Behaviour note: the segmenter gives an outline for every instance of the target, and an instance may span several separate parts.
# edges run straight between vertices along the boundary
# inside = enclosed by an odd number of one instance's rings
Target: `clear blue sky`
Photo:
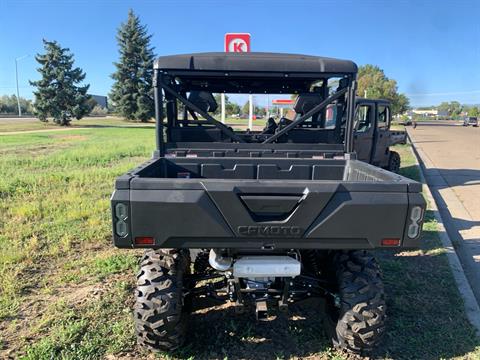
[[[82,0],[70,1],[0,0],[0,94],[12,94],[15,90],[15,72],[14,59],[27,54],[31,56],[19,61],[20,95],[31,98],[33,93],[27,81],[38,78],[34,54],[42,51],[42,38],[58,41],[75,52],[76,64],[86,71],[91,94],[107,95],[112,82],[109,76],[114,70],[112,62],[117,59],[116,29],[126,18],[128,9],[132,7],[153,35],[153,44],[158,55],[207,51],[222,51],[225,32],[248,32],[252,34],[252,51],[265,51],[299,53],[352,59],[359,65],[369,63],[380,65],[388,76],[397,80],[400,91],[406,93],[414,106],[429,105],[448,100],[457,100],[463,103],[480,103],[480,0],[382,1],[365,0],[339,1],[259,1],[204,1],[200,0],[182,1],[92,1]]]

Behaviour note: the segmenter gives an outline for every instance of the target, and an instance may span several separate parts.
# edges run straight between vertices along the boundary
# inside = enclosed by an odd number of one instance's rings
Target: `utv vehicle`
[[[391,130],[391,103],[387,100],[356,98],[356,105],[354,135],[354,150],[357,155],[357,159],[388,170],[393,172],[398,173],[401,161],[400,156],[397,152],[390,150],[390,147],[397,144],[406,144],[406,135],[405,131]]]
[[[385,299],[379,266],[368,250],[383,248],[397,249],[418,247],[425,207],[419,183],[358,160],[353,150],[356,76],[358,68],[353,62],[313,56],[267,53],[201,53],[160,57],[154,63],[154,87],[156,118],[156,148],[152,159],[117,179],[111,201],[115,245],[120,248],[146,248],[138,275],[134,315],[139,343],[152,349],[175,350],[184,343],[189,309],[206,298],[233,303],[240,312],[254,308],[258,319],[264,319],[279,310],[287,311],[290,304],[316,297],[327,303],[324,318],[327,331],[334,345],[355,352],[370,350],[377,345],[385,329]],[[217,106],[213,93],[297,94],[295,119],[281,122],[263,131],[236,131],[211,117]]]
[[[470,125],[474,127],[478,127],[478,121],[477,117],[467,117],[464,119],[463,126],[470,126]]]

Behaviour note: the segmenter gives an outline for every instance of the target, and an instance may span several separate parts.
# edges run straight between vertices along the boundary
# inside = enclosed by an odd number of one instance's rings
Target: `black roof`
[[[307,73],[357,73],[357,67],[355,63],[351,61],[316,56],[292,54],[255,52],[239,53],[209,52],[211,53],[199,53],[165,56],[159,57],[154,63],[154,69],[171,70],[192,70],[215,71],[264,72]]]
[[[359,97],[357,95],[356,100],[356,102],[359,103],[369,103],[367,102],[376,103],[380,103],[391,104],[391,101],[387,99],[375,99]]]

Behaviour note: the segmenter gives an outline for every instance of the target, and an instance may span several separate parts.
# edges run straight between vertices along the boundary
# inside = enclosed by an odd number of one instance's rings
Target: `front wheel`
[[[185,338],[187,314],[184,308],[184,275],[188,272],[189,260],[188,253],[181,250],[163,249],[161,250],[151,250],[146,252],[141,261],[140,270],[137,277],[136,301],[134,309],[135,325],[139,345],[148,347],[155,350],[170,351],[179,348],[183,343]]]
[[[335,254],[332,264],[335,268],[337,288],[336,301],[329,301],[327,320],[327,329],[334,346],[355,353],[369,352],[378,345],[385,331],[386,307],[384,296],[384,289],[378,265],[374,257],[365,251],[341,251]]]

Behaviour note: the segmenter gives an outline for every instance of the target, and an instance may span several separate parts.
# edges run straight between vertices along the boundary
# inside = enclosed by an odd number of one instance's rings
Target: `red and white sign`
[[[274,99],[273,101],[272,99],[272,104],[275,105],[293,105],[295,101],[291,99]]]
[[[226,33],[225,36],[225,52],[250,52],[250,37],[251,37],[249,33]]]

